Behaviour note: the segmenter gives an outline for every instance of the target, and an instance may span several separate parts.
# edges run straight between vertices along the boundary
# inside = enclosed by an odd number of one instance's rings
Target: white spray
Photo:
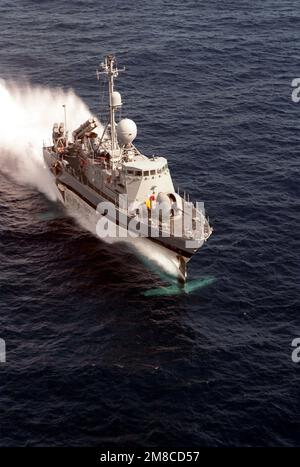
[[[0,170],[12,176],[17,182],[31,185],[44,193],[52,200],[56,200],[56,192],[53,180],[43,161],[42,150],[43,142],[50,145],[53,122],[64,121],[64,110],[62,106],[66,104],[68,125],[71,131],[92,115],[83,101],[71,90],[66,92],[60,89],[15,84],[0,80]]]

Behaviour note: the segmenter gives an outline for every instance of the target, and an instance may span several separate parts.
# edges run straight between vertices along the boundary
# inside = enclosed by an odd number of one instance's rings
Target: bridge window
[[[149,176],[149,171],[144,171],[143,174],[145,176]]]
[[[156,170],[151,170],[150,173],[151,175],[155,175],[156,174]]]
[[[142,176],[142,171],[138,170],[139,171],[135,171],[135,176]]]

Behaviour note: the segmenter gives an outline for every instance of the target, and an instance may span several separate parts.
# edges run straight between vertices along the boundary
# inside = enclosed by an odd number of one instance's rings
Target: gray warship
[[[158,156],[148,157],[140,152],[133,142],[137,134],[136,124],[128,118],[121,118],[116,123],[116,116],[122,105],[121,94],[115,90],[114,83],[119,74],[114,55],[107,55],[97,71],[97,76],[106,75],[108,86],[108,97],[107,122],[103,127],[96,117],[92,116],[69,135],[65,123],[54,123],[52,133],[52,145],[44,145],[43,150],[44,159],[53,176],[62,201],[66,206],[79,211],[94,225],[94,232],[101,237],[111,237],[120,242],[130,240],[130,244],[139,252],[153,252],[154,261],[163,266],[166,262],[172,265],[170,274],[177,276],[178,282],[185,282],[187,277],[187,263],[213,232],[203,209],[197,203],[191,202],[188,195],[175,190],[166,158]]]

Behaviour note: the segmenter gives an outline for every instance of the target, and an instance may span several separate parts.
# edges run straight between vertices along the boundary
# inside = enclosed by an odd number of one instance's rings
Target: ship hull
[[[148,259],[150,251],[156,265],[157,264],[165,270],[172,271],[170,275],[177,277],[180,282],[185,282],[187,275],[187,263],[190,259],[204,243],[203,240],[199,242],[192,242],[192,245],[187,246],[188,242],[184,238],[173,236],[163,236],[158,230],[155,235],[149,234],[145,236],[138,236],[135,231],[133,237],[131,234],[130,224],[131,218],[125,215],[125,221],[123,216],[121,221],[119,221],[119,213],[117,208],[117,216],[112,223],[117,225],[118,234],[113,238],[103,238],[102,233],[97,232],[97,224],[101,216],[98,210],[99,204],[109,202],[116,206],[117,199],[116,194],[106,186],[106,192],[102,191],[99,187],[91,186],[88,180],[84,178],[84,174],[76,177],[68,170],[63,167],[59,174],[53,173],[53,166],[57,160],[57,156],[50,148],[44,147],[43,152],[45,162],[53,174],[58,188],[61,201],[72,211],[72,215],[76,218],[80,218],[82,224],[89,230],[103,240],[108,241],[124,242],[133,248],[140,255]],[[111,221],[108,214],[104,219]],[[125,234],[120,236],[120,230]]]
[[[190,258],[185,256],[174,250],[166,247],[150,237],[142,238],[132,238],[127,236],[127,238],[114,238],[109,236],[105,238],[101,237],[102,240],[109,243],[122,243],[137,255],[141,260],[158,273],[161,271],[165,275],[176,278],[180,282],[185,282],[187,275],[187,269],[186,265]],[[57,188],[60,194],[59,198],[66,208],[69,213],[86,229],[96,236],[98,236],[97,231],[97,225],[101,216],[89,203],[71,189],[58,180],[57,183]]]

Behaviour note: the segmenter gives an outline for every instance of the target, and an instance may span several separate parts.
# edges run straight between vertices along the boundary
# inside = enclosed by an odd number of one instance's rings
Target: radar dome
[[[127,118],[121,119],[117,126],[117,134],[118,140],[121,145],[132,143],[132,141],[136,138],[137,134],[137,127],[134,121]]]
[[[117,91],[113,91],[112,96],[112,106],[115,107],[121,107],[122,105],[122,101],[120,93]]]

